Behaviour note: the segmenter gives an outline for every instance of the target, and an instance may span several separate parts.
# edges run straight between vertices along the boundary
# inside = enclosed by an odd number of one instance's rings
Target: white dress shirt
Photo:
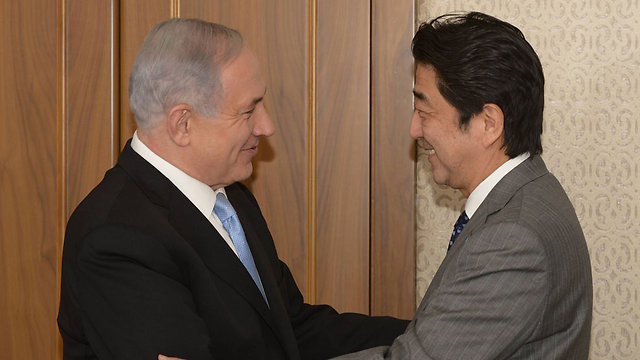
[[[528,158],[531,156],[528,152],[520,155],[507,161],[481,182],[472,192],[469,196],[465,206],[465,211],[469,219],[471,218],[481,204],[498,182],[512,170]]]
[[[217,193],[221,192],[226,196],[224,187],[214,190],[208,185],[190,176],[165,160],[156,154],[143,143],[139,138],[135,131],[131,143],[132,149],[153,166],[172,182],[204,216],[214,227],[223,238],[233,251],[238,254],[228,233],[217,216],[213,211],[215,205]]]

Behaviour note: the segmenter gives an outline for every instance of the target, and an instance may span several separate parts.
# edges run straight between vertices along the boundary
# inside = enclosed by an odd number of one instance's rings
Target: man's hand
[[[172,357],[168,357],[160,354],[159,356],[158,354],[158,360],[186,360],[184,359]]]

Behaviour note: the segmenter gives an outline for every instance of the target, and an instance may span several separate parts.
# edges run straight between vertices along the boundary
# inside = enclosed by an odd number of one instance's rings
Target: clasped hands
[[[160,354],[159,356],[158,354],[158,360],[186,360],[184,359],[173,357],[168,357]]]

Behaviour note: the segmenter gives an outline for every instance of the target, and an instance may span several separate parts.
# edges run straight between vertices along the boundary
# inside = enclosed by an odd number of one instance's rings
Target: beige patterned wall
[[[640,136],[637,116],[640,110],[640,0],[479,0],[473,1],[417,0],[418,20],[423,21],[447,12],[476,10],[488,13],[518,26],[539,54],[546,76],[546,102],[543,139],[544,152],[543,157],[551,171],[559,178],[574,204],[590,248],[594,287],[594,307],[590,359],[640,359],[640,222]],[[417,260],[417,302],[421,298],[445,254],[450,231],[465,201],[459,193],[439,187],[432,182],[429,165],[422,153],[418,153],[417,223],[418,227]]]

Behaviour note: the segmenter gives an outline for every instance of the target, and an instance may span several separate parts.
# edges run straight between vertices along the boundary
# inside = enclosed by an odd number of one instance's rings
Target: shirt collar
[[[504,163],[480,183],[472,192],[469,196],[465,206],[465,212],[470,219],[488,195],[498,182],[512,170],[528,158],[530,157],[530,153],[526,152],[514,158],[510,159]]]
[[[193,204],[205,217],[211,216],[215,204],[217,192],[221,192],[226,195],[224,186],[214,191],[210,186],[192,177],[168,162],[156,154],[143,143],[139,138],[135,131],[131,143],[132,149],[153,166],[172,182]]]

